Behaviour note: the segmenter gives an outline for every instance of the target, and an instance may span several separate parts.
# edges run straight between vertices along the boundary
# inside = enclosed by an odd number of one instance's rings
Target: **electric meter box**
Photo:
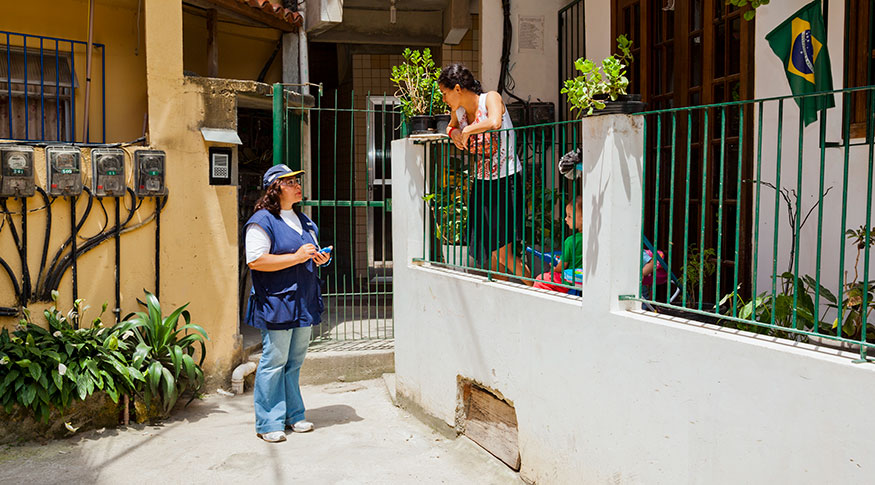
[[[166,156],[164,151],[158,150],[139,150],[135,152],[134,161],[135,185],[134,189],[137,197],[150,197],[166,195],[165,178],[165,162]]]
[[[46,151],[47,173],[46,181],[47,191],[50,196],[76,196],[80,194],[83,186],[81,164],[81,152],[76,146],[47,146]]]
[[[0,146],[0,197],[31,197],[35,194],[34,173],[34,152],[32,147],[13,145]]]
[[[95,148],[91,150],[92,177],[91,180],[91,187],[93,195],[97,197],[124,197],[126,189],[125,182],[125,151],[118,148]]]

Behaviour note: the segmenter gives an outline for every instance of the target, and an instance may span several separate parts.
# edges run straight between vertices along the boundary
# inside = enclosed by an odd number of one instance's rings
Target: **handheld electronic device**
[[[330,254],[333,248],[333,246],[326,246],[328,247],[324,247],[319,250],[318,253],[329,254]]]

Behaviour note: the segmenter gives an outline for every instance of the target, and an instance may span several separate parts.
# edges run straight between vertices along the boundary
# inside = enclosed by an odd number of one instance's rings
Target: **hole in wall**
[[[459,379],[460,407],[457,417],[457,427],[461,433],[479,445],[516,471],[520,470],[521,460],[518,441],[518,425],[514,406],[497,391],[490,389],[460,375]]]

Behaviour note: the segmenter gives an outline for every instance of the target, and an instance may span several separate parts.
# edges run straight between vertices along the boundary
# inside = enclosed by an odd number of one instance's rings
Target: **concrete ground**
[[[0,484],[139,483],[259,483],[354,484],[522,484],[518,475],[467,438],[446,439],[392,403],[383,379],[302,387],[309,418],[317,427],[312,433],[288,435],[288,442],[267,444],[255,437],[252,392],[236,397],[211,395],[193,403],[162,424],[92,431],[50,443],[0,447]]]

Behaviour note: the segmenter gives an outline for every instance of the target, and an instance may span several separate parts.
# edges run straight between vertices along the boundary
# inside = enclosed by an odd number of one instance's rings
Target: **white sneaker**
[[[305,420],[302,420],[295,423],[291,426],[292,431],[298,433],[303,433],[313,431],[314,427],[313,423]]]
[[[276,443],[286,441],[286,434],[282,431],[273,431],[275,432],[270,432],[263,434],[257,433],[257,436],[266,442],[272,443]]]

